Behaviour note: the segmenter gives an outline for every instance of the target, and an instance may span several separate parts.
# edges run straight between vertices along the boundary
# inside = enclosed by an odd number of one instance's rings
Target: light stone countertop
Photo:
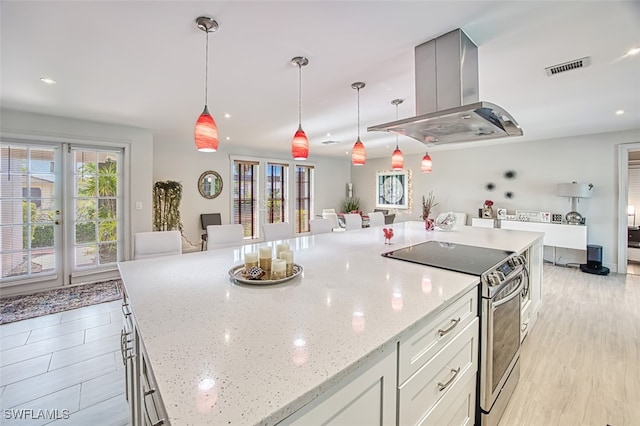
[[[385,245],[381,227],[289,239],[295,262],[304,268],[303,275],[283,284],[260,287],[234,284],[229,280],[228,269],[242,263],[243,252],[257,252],[260,246],[277,244],[273,242],[120,263],[119,267],[135,318],[170,421],[174,425],[230,425],[275,424],[317,397],[389,344],[396,342],[417,323],[427,319],[479,283],[478,277],[381,257],[381,253],[430,240],[444,241],[520,252],[542,237],[541,233],[469,227],[451,231],[425,231],[423,222],[402,222],[391,225],[395,234],[391,245]]]

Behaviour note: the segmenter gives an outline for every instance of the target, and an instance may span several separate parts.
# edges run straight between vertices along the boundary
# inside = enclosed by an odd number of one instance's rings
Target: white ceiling
[[[615,1],[349,1],[231,1],[227,2],[147,1],[2,1],[1,5],[1,107],[83,119],[115,123],[151,129],[158,138],[170,138],[193,150],[193,126],[204,105],[205,34],[193,24],[198,15],[209,15],[218,20],[221,29],[210,36],[209,108],[219,126],[221,143],[231,152],[233,144],[286,152],[297,127],[298,71],[289,61],[295,56],[307,56],[311,63],[302,70],[303,126],[310,140],[311,160],[314,155],[342,155],[350,151],[357,134],[357,95],[350,85],[357,80],[367,83],[360,93],[361,136],[370,158],[390,156],[396,137],[385,133],[368,133],[365,127],[395,120],[394,98],[406,99],[399,109],[399,119],[415,115],[413,47],[459,27],[479,46],[480,100],[496,103],[506,109],[522,126],[525,137],[505,139],[504,143],[640,128],[640,55],[623,57],[630,48],[640,45],[640,3]],[[590,67],[548,77],[543,68],[590,55]],[[422,152],[426,147],[413,139],[400,136],[400,146],[406,154]],[[52,77],[58,84],[48,86],[40,82],[41,77]],[[338,145],[321,145],[327,139],[339,141]]]

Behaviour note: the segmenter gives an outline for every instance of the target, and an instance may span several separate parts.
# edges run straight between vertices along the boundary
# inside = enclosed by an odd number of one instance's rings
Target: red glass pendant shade
[[[202,113],[197,120],[195,128],[195,142],[197,150],[203,152],[216,152],[217,150],[219,141],[218,136],[218,128],[213,118],[209,113],[207,106],[206,105]]]
[[[392,154],[392,170],[402,170],[404,166],[404,160],[402,151],[398,148],[396,147]]]
[[[292,155],[294,160],[305,160],[308,158],[309,146],[308,138],[300,125],[294,136],[292,143]]]
[[[366,161],[366,154],[364,144],[358,139],[353,146],[352,153],[352,165],[357,166],[364,165]]]
[[[423,158],[421,162],[421,172],[424,173],[431,173],[432,171],[432,162],[431,158],[428,153],[423,157]]]

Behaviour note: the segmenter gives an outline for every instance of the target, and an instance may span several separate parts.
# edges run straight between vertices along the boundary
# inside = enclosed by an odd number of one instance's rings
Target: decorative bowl
[[[456,223],[457,217],[454,212],[446,212],[438,215],[435,222],[436,227],[442,230],[446,230],[447,231],[452,230]]]

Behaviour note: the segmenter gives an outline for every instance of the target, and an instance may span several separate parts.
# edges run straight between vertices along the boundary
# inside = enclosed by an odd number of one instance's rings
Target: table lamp
[[[565,215],[565,219],[568,224],[580,224],[584,217],[577,211],[577,200],[580,198],[587,198],[592,196],[592,192],[593,184],[590,184],[573,182],[571,183],[563,183],[557,184],[556,191],[556,195],[570,198],[571,202],[571,211]]]

